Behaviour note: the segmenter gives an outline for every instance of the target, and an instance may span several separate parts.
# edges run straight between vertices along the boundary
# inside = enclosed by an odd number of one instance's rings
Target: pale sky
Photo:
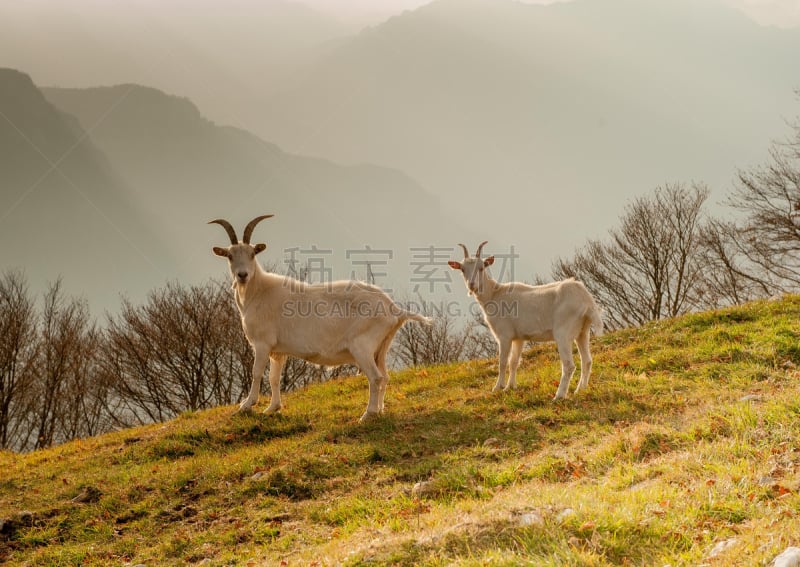
[[[727,0],[727,3],[737,7],[749,15],[755,20],[764,25],[774,25],[780,27],[800,27],[800,0]]]
[[[414,9],[431,1],[429,0],[300,0],[301,2],[312,6],[326,13],[334,15],[343,20],[357,21],[372,24],[407,9]],[[722,2],[740,9],[756,21],[763,25],[772,25],[780,27],[800,27],[800,0],[721,0]],[[526,3],[537,4],[547,4],[559,1],[570,1],[568,0],[520,0]]]

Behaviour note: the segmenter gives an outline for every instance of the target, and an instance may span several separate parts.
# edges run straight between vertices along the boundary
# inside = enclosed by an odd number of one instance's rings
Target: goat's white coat
[[[411,320],[430,324],[429,318],[401,309],[381,288],[361,282],[343,281],[314,285],[264,271],[254,257],[266,247],[262,244],[237,243],[225,248],[214,248],[214,253],[229,259],[236,302],[240,312],[244,331],[255,355],[251,387],[248,396],[240,405],[239,411],[247,411],[257,402],[268,358],[270,362],[269,380],[271,388],[271,402],[266,412],[278,411],[282,407],[280,387],[281,372],[287,356],[295,356],[320,365],[356,364],[369,379],[369,404],[361,419],[382,413],[388,376],[386,365],[387,353],[394,335],[405,322]]]
[[[571,279],[538,286],[515,282],[502,284],[492,279],[486,268],[493,263],[494,258],[481,259],[478,253],[476,258],[466,258],[461,262],[449,262],[451,267],[462,271],[469,293],[475,297],[481,307],[488,325],[497,340],[499,349],[499,375],[493,391],[516,388],[516,374],[525,341],[556,341],[563,371],[555,399],[566,397],[575,367],[572,351],[572,343],[576,341],[581,359],[581,378],[574,392],[588,387],[592,363],[589,347],[590,332],[602,333],[603,325],[600,311],[586,288],[581,282]],[[506,384],[506,371],[508,367],[510,375]]]

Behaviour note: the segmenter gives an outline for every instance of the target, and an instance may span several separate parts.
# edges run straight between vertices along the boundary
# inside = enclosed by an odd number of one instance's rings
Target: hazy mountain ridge
[[[589,234],[597,234],[612,223],[627,200],[668,181],[704,180],[719,194],[725,192],[737,169],[763,160],[770,140],[784,134],[783,117],[796,113],[795,89],[800,81],[793,58],[800,48],[800,31],[762,28],[732,9],[714,3],[615,0],[571,2],[540,6],[500,0],[440,0],[366,30],[319,61],[302,82],[290,86],[264,106],[265,117],[255,131],[269,131],[271,140],[290,150],[346,162],[357,159],[398,167],[447,199],[455,198],[457,214],[468,215],[471,204],[479,200],[487,217],[506,219],[494,236],[523,245],[545,240],[553,244],[536,260],[545,272],[553,255],[568,253]],[[563,224],[552,211],[569,211],[572,222]]]
[[[87,125],[95,119],[98,109],[115,105],[114,110],[91,130],[93,138],[112,158],[117,168],[148,197],[158,197],[162,203],[174,199],[174,205],[195,206],[201,203],[185,203],[181,190],[185,189],[195,197],[218,201],[212,207],[218,210],[220,201],[229,201],[234,209],[241,207],[240,198],[246,190],[260,192],[272,199],[275,207],[297,199],[298,194],[283,190],[282,183],[295,183],[292,189],[301,193],[311,189],[319,190],[303,196],[346,205],[336,212],[344,214],[354,200],[377,196],[400,208],[398,212],[410,212],[414,207],[402,208],[406,200],[431,204],[437,201],[412,180],[400,172],[369,165],[340,166],[326,160],[292,155],[248,132],[235,127],[218,125],[204,118],[189,100],[164,94],[156,89],[130,85],[86,89],[44,88],[46,95],[54,104],[78,117],[82,124]],[[236,183],[231,174],[243,173],[242,183]],[[361,222],[368,227],[375,222],[365,215]]]
[[[65,275],[65,289],[76,294],[89,293],[98,304],[106,306],[127,290],[140,288],[144,280],[157,278],[168,254],[169,243],[159,244],[160,227],[154,225],[130,198],[129,189],[114,171],[106,156],[90,140],[75,118],[58,110],[46,100],[29,76],[16,70],[0,69],[0,149],[0,169],[3,173],[3,189],[0,200],[3,219],[0,223],[0,235],[6,244],[0,253],[0,264],[5,269],[24,268],[33,288],[40,292],[46,281],[53,281],[60,275]]]
[[[191,101],[150,88],[132,85],[86,89],[44,88],[45,96],[60,109],[76,116],[83,126],[91,129],[92,140],[108,155],[114,168],[131,189],[137,203],[163,232],[176,251],[169,267],[171,276],[192,281],[226,273],[224,263],[210,253],[210,246],[227,243],[223,230],[204,224],[212,218],[228,218],[238,229],[253,216],[269,212],[277,216],[259,228],[257,238],[270,246],[262,261],[286,268],[286,248],[327,250],[322,256],[332,278],[365,277],[364,268],[348,261],[347,252],[368,247],[392,251],[387,275],[401,291],[408,282],[409,246],[454,244],[451,229],[459,224],[443,211],[438,200],[400,171],[368,165],[342,166],[326,160],[289,154],[248,132],[234,127],[217,125],[203,117]],[[410,224],[427,227],[423,234],[407,230]],[[389,285],[388,279],[376,283]]]
[[[25,233],[27,247],[3,249],[2,268],[24,267],[34,291],[43,290],[45,282],[64,276],[67,292],[84,294],[94,308],[115,310],[121,293],[139,301],[147,291],[175,278],[191,283],[226,274],[225,264],[211,254],[210,247],[228,242],[223,230],[205,225],[211,218],[226,217],[241,231],[242,225],[257,214],[276,213],[276,218],[260,227],[256,238],[271,245],[263,260],[286,270],[284,249],[324,249],[323,259],[331,277],[365,277],[364,266],[348,261],[347,253],[366,247],[391,251],[388,274],[402,291],[407,281],[409,246],[441,244],[444,233],[450,246],[450,228],[456,224],[441,209],[440,202],[400,171],[368,165],[342,166],[326,160],[289,154],[243,129],[217,125],[204,117],[189,99],[168,95],[156,89],[130,84],[89,89],[37,88],[29,76],[13,69],[0,71],[0,110],[5,118],[0,134],[3,150],[3,178],[2,209],[7,216],[1,234],[8,243]],[[428,227],[424,234],[409,233],[407,226],[420,223]]]
[[[164,231],[140,251],[173,247],[163,258],[150,257],[161,277],[192,277],[225,271],[205,250],[221,236],[196,221],[228,214],[236,226],[263,212],[277,212],[263,236],[271,243],[268,261],[281,263],[284,247],[319,245],[343,256],[355,246],[402,248],[490,240],[490,247],[507,250],[513,244],[521,256],[516,272],[520,280],[547,273],[552,260],[611,228],[628,199],[669,181],[706,181],[720,201],[737,169],[764,161],[770,140],[785,134],[784,118],[798,114],[794,90],[800,83],[793,56],[800,51],[800,31],[760,27],[733,9],[710,2],[650,0],[583,0],[540,6],[505,0],[439,0],[347,37],[352,31],[304,8],[278,1],[263,3],[250,15],[241,1],[224,9],[205,3],[189,14],[186,3],[140,4],[125,27],[122,13],[99,7],[94,21],[81,3],[61,22],[38,0],[0,18],[0,61],[29,61],[35,79],[48,68],[42,52],[62,53],[66,65],[47,73],[47,84],[126,84],[89,90],[50,89],[46,96],[77,117],[97,152],[143,213]],[[337,277],[349,277],[351,265],[340,260]],[[230,30],[241,30],[233,43],[223,41]],[[102,23],[79,34],[88,22]]]

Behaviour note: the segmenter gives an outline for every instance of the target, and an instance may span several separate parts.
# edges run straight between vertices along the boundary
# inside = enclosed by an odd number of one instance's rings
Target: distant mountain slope
[[[441,211],[439,202],[408,177],[398,171],[366,165],[345,167],[323,160],[288,154],[241,129],[217,126],[203,117],[190,101],[137,85],[89,89],[45,89],[47,100],[26,74],[4,69],[0,73],[0,183],[3,189],[0,195],[0,236],[7,245],[0,250],[0,269],[24,267],[34,292],[40,292],[48,281],[64,276],[67,292],[86,295],[95,311],[118,308],[120,293],[140,301],[147,291],[176,278],[191,283],[226,274],[226,264],[211,254],[210,247],[228,242],[221,228],[205,224],[211,218],[228,217],[240,233],[244,223],[260,213],[276,213],[276,218],[258,228],[257,240],[270,243],[262,261],[286,270],[294,247],[298,269],[309,260],[320,268],[309,279],[367,277],[364,260],[376,262],[376,283],[404,292],[409,285],[409,247],[439,244],[455,246],[459,223]],[[381,253],[351,254],[368,246]],[[412,226],[425,226],[423,233]]]
[[[582,0],[539,6],[508,0],[439,0],[368,30],[330,51],[298,81],[263,105],[263,122],[252,127],[289,150],[344,161],[363,160],[398,167],[447,199],[464,215],[479,201],[488,225],[501,231],[501,238],[519,243],[548,242],[543,252],[545,268],[555,253],[563,253],[611,225],[627,199],[668,181],[704,180],[722,195],[737,169],[761,161],[771,139],[784,135],[783,118],[798,113],[794,89],[800,86],[800,32],[760,27],[736,11],[709,0]]]
[[[146,283],[161,280],[170,246],[161,235],[160,229],[131,198],[128,186],[114,171],[106,156],[92,142],[74,117],[64,114],[48,102],[26,74],[10,69],[0,69],[0,220],[0,269],[24,268],[33,291],[38,292],[60,275],[65,277],[65,289],[72,293],[86,295],[93,305],[106,306],[117,303],[119,294],[125,290],[140,291]]]
[[[399,171],[366,165],[345,167],[323,160],[289,154],[241,129],[218,126],[204,118],[189,100],[167,95],[154,89],[131,85],[86,89],[44,88],[45,95],[54,105],[78,117],[83,126],[91,129],[92,140],[108,155],[112,165],[130,187],[138,205],[153,218],[177,251],[171,273],[189,280],[224,273],[224,263],[209,253],[212,245],[226,244],[226,237],[220,227],[206,226],[206,221],[220,217],[229,218],[240,232],[243,224],[260,213],[276,213],[276,217],[258,228],[257,239],[270,244],[263,260],[286,268],[284,250],[293,247],[310,250],[312,246],[331,252],[317,254],[332,271],[332,277],[365,277],[365,267],[347,258],[348,251],[369,247],[392,251],[392,257],[379,271],[390,271],[397,288],[408,287],[408,247],[443,243],[454,247],[459,224],[441,211],[439,201]]]

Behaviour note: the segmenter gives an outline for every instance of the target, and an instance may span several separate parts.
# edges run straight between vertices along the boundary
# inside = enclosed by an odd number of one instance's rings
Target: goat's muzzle
[[[237,281],[242,284],[246,283],[248,278],[248,272],[244,271],[237,273]]]

